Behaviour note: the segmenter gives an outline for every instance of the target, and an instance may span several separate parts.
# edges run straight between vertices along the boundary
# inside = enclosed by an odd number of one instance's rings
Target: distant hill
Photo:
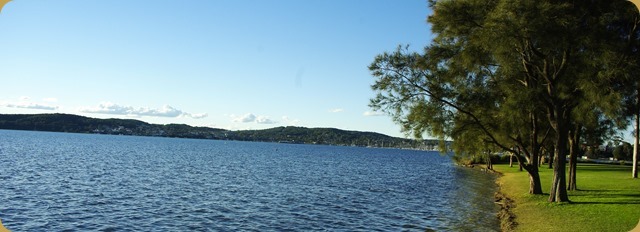
[[[169,124],[165,125],[151,124],[139,120],[123,119],[99,119],[69,114],[0,114],[0,129],[61,132],[148,136],[206,139],[252,141],[290,143],[318,144],[354,146],[389,147],[405,148],[436,149],[438,144],[438,140],[424,140],[420,141],[393,137],[378,133],[369,132],[349,131],[332,128],[310,128],[289,126],[260,130],[253,130],[233,131],[222,129],[203,127],[194,127],[183,124]]]

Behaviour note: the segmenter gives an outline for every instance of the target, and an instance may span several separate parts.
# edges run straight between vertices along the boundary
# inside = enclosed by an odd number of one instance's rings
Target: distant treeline
[[[383,134],[370,132],[348,131],[332,128],[310,128],[289,126],[260,130],[233,131],[206,127],[195,127],[183,124],[169,124],[165,125],[151,124],[139,120],[123,119],[99,119],[69,114],[0,114],[0,129],[42,131],[80,133],[110,134],[123,135],[170,137],[204,139],[251,141],[332,145],[355,146],[387,147],[424,149],[430,150],[437,149],[439,142],[435,140],[415,140],[392,137]]]

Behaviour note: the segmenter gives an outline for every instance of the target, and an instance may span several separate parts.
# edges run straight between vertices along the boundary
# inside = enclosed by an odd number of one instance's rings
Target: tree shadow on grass
[[[630,204],[640,204],[640,193],[628,193],[627,191],[619,190],[583,190],[584,194],[578,195],[582,198],[587,198],[587,199],[575,201],[572,201],[572,203],[577,204],[617,204],[621,205]]]
[[[631,170],[630,166],[619,165],[601,164],[580,164],[578,167],[578,172],[581,171],[609,171],[607,172],[615,171],[619,171],[623,172]]]
[[[578,204],[576,205],[585,204],[591,204],[612,205],[640,205],[640,201],[633,201],[615,202],[605,202],[587,201],[572,201],[571,204]]]
[[[638,193],[631,193],[629,192],[634,192],[636,191],[624,190],[613,190],[609,189],[609,190],[605,189],[601,190],[597,190],[579,189],[580,190],[575,190],[574,194],[575,193],[582,193],[582,196],[609,196],[614,197],[618,196],[627,197],[636,197],[640,198],[640,192]]]
[[[579,192],[608,192],[621,191],[619,190],[615,190],[599,189],[576,189],[578,190],[574,190],[572,191]]]

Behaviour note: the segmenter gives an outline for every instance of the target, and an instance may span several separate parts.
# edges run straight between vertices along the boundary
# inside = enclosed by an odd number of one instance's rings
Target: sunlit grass
[[[636,226],[640,218],[640,179],[631,179],[631,167],[627,166],[588,164],[579,164],[577,171],[577,191],[569,191],[569,197],[572,203],[561,204],[547,203],[548,193],[551,184],[552,170],[542,166],[540,172],[543,190],[545,195],[532,195],[528,194],[529,179],[527,173],[518,171],[517,165],[511,168],[507,165],[495,165],[495,169],[505,174],[499,180],[502,192],[515,201],[516,207],[512,210],[516,215],[517,231],[628,231]]]

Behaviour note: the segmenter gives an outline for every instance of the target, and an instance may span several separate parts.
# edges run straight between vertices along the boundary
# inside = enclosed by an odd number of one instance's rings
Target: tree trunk
[[[519,171],[523,171],[523,165],[522,161],[518,160],[519,167]]]
[[[638,158],[640,134],[640,109],[636,109],[638,110],[635,113],[635,124],[634,137],[635,137],[634,141],[634,145],[632,171],[632,178],[638,178]],[[640,103],[640,94],[639,92],[637,101],[639,101]]]
[[[519,171],[523,171],[523,167],[525,159],[523,158],[518,158],[517,161],[518,161]],[[518,152],[519,150],[518,155],[519,155],[523,153],[525,153],[525,157],[526,155],[526,150],[522,149],[519,146],[518,148]]]
[[[539,158],[538,167],[541,167],[542,163],[546,162],[545,161],[544,157],[545,157],[544,155],[540,155]]]
[[[487,152],[486,159],[486,165],[488,170],[493,170],[492,162],[491,157],[490,151],[488,154]]]
[[[575,125],[569,133],[569,152],[570,156],[569,163],[569,177],[567,190],[577,190],[576,174],[577,168],[577,158],[579,150],[580,133],[581,127],[580,125]]]
[[[548,168],[551,169],[553,168],[554,158],[555,147],[553,145],[550,150],[547,152],[549,156],[548,163]]]
[[[529,193],[532,194],[543,194],[542,189],[540,178],[537,168],[536,169],[535,171],[528,172],[529,174],[530,180],[530,184]]]
[[[531,151],[529,159],[531,163],[528,165],[527,170],[529,174],[530,178],[530,185],[529,194],[542,194],[542,190],[540,181],[539,170],[539,159],[541,151],[541,147],[538,141],[538,120],[535,114],[531,113],[530,116],[531,120],[532,130],[530,137]]]
[[[633,112],[635,121],[634,125],[635,127],[633,132],[634,134],[634,142],[632,158],[632,178],[638,178],[638,158],[640,138],[640,82],[638,82],[636,88],[636,100]]]
[[[513,155],[514,154],[510,153],[509,163],[509,167],[513,167]]]
[[[577,168],[577,156],[573,155],[570,155],[569,164],[569,178],[568,183],[567,190],[577,190],[576,174]]]
[[[555,151],[553,169],[554,173],[548,202],[568,202],[569,200],[566,186],[566,160],[568,136],[568,121],[566,117],[566,112],[560,110],[556,110],[557,114],[556,118],[552,122],[553,126],[556,131]]]
[[[537,165],[535,163],[524,165],[524,171],[525,170],[526,170],[529,176],[530,182],[529,194],[543,194],[542,189],[540,178]],[[515,154],[516,160],[517,160],[519,164],[522,164],[524,157],[518,154]],[[523,165],[519,165],[521,166],[519,167],[523,167]]]

